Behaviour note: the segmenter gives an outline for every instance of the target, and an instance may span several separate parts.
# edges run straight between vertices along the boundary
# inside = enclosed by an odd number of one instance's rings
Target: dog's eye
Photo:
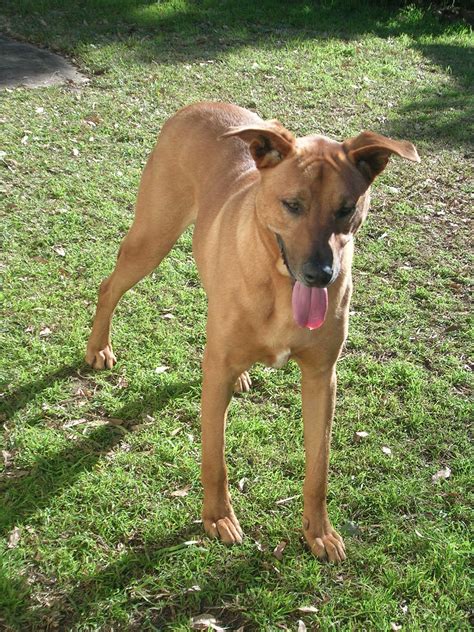
[[[355,204],[352,206],[344,207],[338,210],[336,214],[337,219],[342,219],[347,217],[351,215],[355,212],[356,208]]]
[[[303,207],[301,203],[295,200],[282,200],[282,203],[286,210],[293,215],[300,215],[303,211]]]

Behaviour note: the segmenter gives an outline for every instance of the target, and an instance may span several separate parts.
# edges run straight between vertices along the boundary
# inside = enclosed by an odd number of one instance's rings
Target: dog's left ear
[[[240,138],[249,145],[249,149],[258,169],[273,167],[277,165],[285,158],[294,151],[295,145],[295,138],[285,127],[275,120],[271,120],[260,126],[243,126],[230,128],[230,130],[223,134],[221,138],[235,137],[236,136]]]
[[[350,159],[371,183],[377,175],[383,171],[387,164],[390,155],[396,154],[403,158],[416,162],[421,162],[416,149],[413,144],[407,141],[398,141],[369,131],[365,131],[355,137],[344,141],[343,147]]]

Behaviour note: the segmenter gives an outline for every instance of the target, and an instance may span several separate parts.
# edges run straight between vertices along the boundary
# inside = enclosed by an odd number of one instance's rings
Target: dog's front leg
[[[204,490],[204,499],[202,517],[206,532],[212,537],[219,537],[225,544],[241,543],[243,533],[232,508],[230,495],[228,489],[227,472],[224,453],[225,443],[225,430],[227,410],[232,394],[236,376],[229,368],[224,361],[206,349],[203,362],[203,382],[201,415],[202,423],[202,461],[201,478]]]
[[[313,367],[311,363],[301,363],[302,379],[302,394],[305,450],[306,454],[306,468],[303,492],[304,500],[303,526],[305,538],[313,553],[321,559],[333,562],[339,562],[345,559],[345,548],[342,538],[332,527],[328,516],[326,503],[328,470],[332,420],[334,412],[336,389],[336,380],[335,365],[329,367],[325,370]]]

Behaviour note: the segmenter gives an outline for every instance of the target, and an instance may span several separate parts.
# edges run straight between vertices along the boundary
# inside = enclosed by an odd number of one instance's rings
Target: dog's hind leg
[[[245,370],[237,379],[234,386],[234,393],[240,393],[249,392],[252,386],[252,382],[249,373]]]
[[[87,347],[86,360],[94,369],[112,368],[116,361],[112,348],[110,336],[111,320],[117,304],[124,293],[156,268],[172,247],[182,233],[195,219],[192,194],[185,184],[173,185],[173,175],[170,168],[165,164],[156,164],[152,154],[143,174],[138,195],[135,219],[133,224],[121,245],[114,271],[100,286],[98,302],[92,330]]]

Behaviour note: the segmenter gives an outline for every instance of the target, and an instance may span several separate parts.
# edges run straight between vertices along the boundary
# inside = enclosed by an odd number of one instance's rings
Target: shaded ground
[[[87,82],[87,78],[82,74],[69,62],[63,57],[32,45],[14,40],[0,35],[0,89],[9,87],[24,86],[32,88],[37,87],[46,87],[52,85],[57,85],[65,82],[82,83]]]

